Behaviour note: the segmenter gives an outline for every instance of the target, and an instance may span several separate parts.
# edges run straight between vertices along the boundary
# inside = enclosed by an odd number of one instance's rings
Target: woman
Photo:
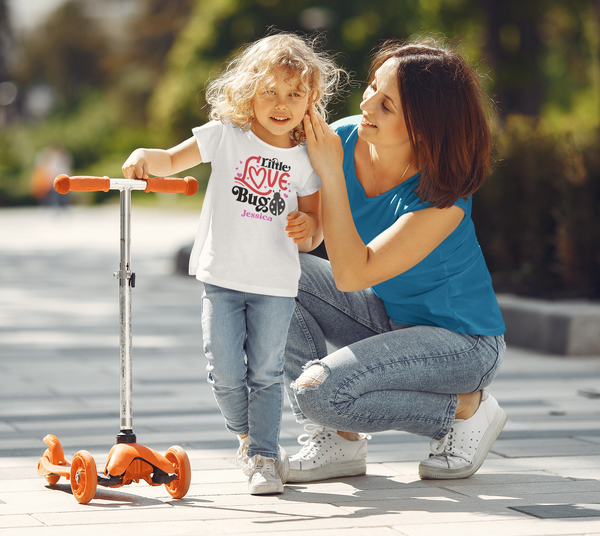
[[[376,53],[359,115],[328,126],[315,112],[304,119],[311,164],[322,180],[322,221],[329,261],[302,254],[302,273],[286,349],[286,382],[297,421],[315,423],[302,451],[290,458],[290,481],[300,482],[365,473],[367,432],[400,430],[431,437],[432,454],[418,466],[421,479],[466,478],[478,470],[506,421],[506,414],[486,389],[498,370],[504,353],[504,325],[471,219],[471,195],[481,186],[490,170],[491,142],[485,96],[476,74],[459,55],[430,40],[406,44],[390,40]],[[326,340],[339,349],[327,356]]]

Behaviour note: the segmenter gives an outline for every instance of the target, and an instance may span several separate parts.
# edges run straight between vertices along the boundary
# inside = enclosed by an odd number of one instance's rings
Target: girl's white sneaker
[[[290,467],[289,458],[287,453],[283,447],[279,446],[278,455],[278,460],[275,461],[275,468],[283,484],[287,483]],[[239,443],[240,445],[236,454],[235,461],[236,459],[236,468],[241,467],[244,471],[244,473],[249,460],[248,454],[248,450],[250,442],[249,435],[242,439],[238,437]]]
[[[260,455],[256,455],[249,459],[244,472],[248,477],[248,487],[251,494],[256,495],[283,493],[283,484],[275,468],[275,461],[270,458],[265,458]]]

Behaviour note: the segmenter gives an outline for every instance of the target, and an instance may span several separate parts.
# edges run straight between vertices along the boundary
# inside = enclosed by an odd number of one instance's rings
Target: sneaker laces
[[[305,459],[309,459],[313,457],[314,453],[319,449],[322,442],[326,437],[325,434],[334,431],[331,429],[325,428],[324,426],[316,425],[312,423],[309,423],[304,426],[305,433],[298,437],[298,444],[303,445],[301,449],[295,456]]]
[[[431,439],[430,444],[430,449],[432,453],[431,455],[445,456],[452,455],[453,445],[453,434],[454,430],[455,429],[451,428],[448,434],[440,440]]]
[[[304,447],[294,456],[294,460],[300,458],[306,460],[313,458],[315,453],[319,450],[323,442],[333,434],[339,435],[336,430],[312,423],[308,423],[303,427],[306,433],[299,436],[297,442]],[[371,440],[371,436],[367,434],[360,434],[363,439]]]
[[[443,456],[447,457],[456,455],[454,451],[456,447],[454,444],[454,427],[451,427],[447,435],[440,440],[431,439],[430,444],[430,448],[432,452],[431,456]],[[457,419],[454,423],[462,422],[462,419]]]
[[[276,476],[275,463],[267,463],[266,459],[260,455],[256,455],[249,459],[248,463],[243,469],[244,474],[249,477],[253,474],[258,471],[262,475],[269,473]]]

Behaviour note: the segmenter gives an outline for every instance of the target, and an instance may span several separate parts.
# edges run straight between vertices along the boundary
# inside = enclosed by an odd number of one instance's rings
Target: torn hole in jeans
[[[297,390],[300,391],[313,387],[318,387],[328,377],[329,373],[321,363],[317,362],[307,367],[297,380],[294,382]]]

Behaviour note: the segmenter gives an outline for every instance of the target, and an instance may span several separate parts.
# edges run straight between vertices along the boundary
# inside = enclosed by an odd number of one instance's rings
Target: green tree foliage
[[[138,0],[139,9],[126,34],[115,41],[108,30],[87,14],[95,0],[69,0],[21,44],[15,72],[7,72],[6,50],[11,45],[6,16],[6,0],[0,0],[0,80],[17,80],[22,96],[32,84],[45,83],[52,88],[59,106],[50,117],[36,123],[4,124],[0,136],[0,205],[27,201],[27,185],[36,151],[49,144],[60,141],[73,153],[76,173],[117,174],[128,153],[137,146],[168,146],[189,137],[191,128],[207,120],[203,89],[210,78],[218,75],[225,61],[245,44],[276,30],[322,35],[323,44],[361,85],[333,109],[333,118],[357,112],[372,52],[386,39],[435,34],[445,36],[488,76],[487,87],[499,104],[496,171],[475,197],[474,212],[478,235],[498,289],[543,296],[578,295],[600,297],[600,257],[596,250],[600,239],[600,161],[597,149],[600,137],[600,0],[371,0],[295,0]]]
[[[28,185],[36,153],[45,146],[60,143],[72,153],[76,173],[120,175],[121,164],[133,147],[159,144],[154,132],[147,129],[145,113],[147,101],[162,75],[165,57],[180,29],[184,26],[193,0],[140,0],[137,15],[125,33],[117,33],[90,10],[95,3],[76,0],[65,3],[35,32],[24,35],[12,75],[20,87],[20,109],[26,110],[24,104],[28,90],[37,83],[50,87],[55,99],[54,113],[42,120],[24,115],[24,121],[10,123],[3,131],[0,123],[0,205],[27,202]],[[2,32],[2,45],[7,34]],[[0,58],[5,49],[0,46]]]
[[[572,129],[573,118],[579,126],[588,130],[598,125],[600,116],[600,0],[577,0],[573,2],[555,2],[548,11],[541,24],[540,32],[547,53],[542,57],[545,87],[545,97],[541,114],[552,120],[555,126],[564,130]]]
[[[199,90],[206,79],[210,76],[210,72],[233,47],[227,48],[220,46],[223,39],[227,42],[228,33],[223,28],[224,21],[233,16],[237,8],[237,0],[215,0],[210,2],[197,2],[187,24],[179,34],[169,54],[169,68],[157,87],[150,103],[150,116],[152,126],[169,132],[186,130],[185,137],[189,136],[189,128],[198,124],[200,106],[196,99]]]
[[[202,91],[209,76],[215,76],[228,56],[242,45],[265,35],[271,29],[308,33],[322,32],[328,50],[339,54],[339,61],[361,81],[365,80],[370,57],[374,49],[387,38],[403,39],[420,34],[447,36],[471,61],[480,62],[480,71],[490,75],[489,89],[498,102],[501,115],[505,117],[512,113],[522,113],[533,116],[548,112],[562,118],[576,107],[580,109],[579,115],[591,115],[590,125],[597,124],[600,99],[598,0],[529,0],[525,3],[521,0],[378,0],[370,3],[356,0],[324,0],[318,3],[305,0],[289,3],[282,0],[196,0],[187,25],[178,36],[170,53],[167,71],[151,100],[149,112],[153,124],[180,137],[188,134],[189,128],[206,118]],[[343,113],[357,112],[361,91],[355,91]]]
[[[598,84],[598,54],[599,50],[598,11],[594,12],[594,4],[598,5],[598,0],[574,0],[567,2],[560,0],[503,0],[481,0],[485,13],[485,53],[493,73],[494,89],[502,114],[518,113],[537,116],[548,106],[558,106],[564,111],[572,107],[577,96],[582,90]]]
[[[108,80],[108,73],[104,61],[109,49],[107,39],[90,18],[86,16],[79,2],[71,0],[58,8],[50,17],[45,24],[24,41],[14,75],[23,89],[40,82],[53,88],[59,104],[63,110],[72,110],[80,100],[91,88],[103,88]]]
[[[188,134],[190,127],[205,119],[202,91],[209,77],[217,74],[226,58],[243,44],[263,36],[271,29],[309,33],[322,32],[326,48],[338,54],[340,62],[363,82],[372,51],[386,38],[406,38],[413,35],[439,33],[457,40],[463,53],[476,62],[483,57],[491,69],[490,91],[497,95],[503,116],[513,112],[535,115],[542,112],[561,117],[575,107],[583,114],[591,101],[600,106],[598,55],[598,0],[527,0],[376,0],[371,3],[357,0],[299,0],[293,3],[277,0],[139,0],[139,13],[118,48],[107,39],[105,31],[86,15],[86,2],[69,0],[34,34],[24,42],[16,75],[22,88],[37,82],[50,84],[64,109],[73,111],[91,87],[116,94],[127,112],[127,123],[143,124],[150,118],[150,124],[175,139]],[[361,91],[349,97],[347,108],[339,113],[356,113]],[[489,70],[483,61],[482,71]]]
[[[473,8],[471,0],[408,0],[404,2],[385,0],[368,3],[356,0],[325,0],[317,4],[304,0],[291,3],[281,0],[196,0],[194,9],[187,24],[178,36],[169,54],[167,70],[150,102],[149,115],[153,126],[173,133],[175,138],[189,135],[190,128],[206,120],[206,114],[202,91],[210,77],[218,74],[225,60],[242,45],[266,35],[271,29],[309,34],[320,33],[325,39],[325,48],[338,55],[338,61],[361,81],[365,81],[371,52],[384,40],[390,38],[406,38],[413,34],[449,31],[462,36],[467,54],[481,49],[484,40],[478,22],[484,15],[480,9]],[[360,91],[350,98],[344,113],[356,113]]]
[[[0,0],[0,83],[9,79],[8,64],[7,55],[10,44],[11,36],[11,30],[8,21],[8,15],[6,1],[4,0]]]
[[[39,83],[47,84],[53,89],[63,107],[72,113],[91,90],[118,94],[133,119],[145,120],[144,114],[146,102],[162,75],[165,57],[176,36],[186,22],[193,0],[143,0],[139,3],[141,8],[124,35],[113,35],[101,18],[90,16],[90,3],[70,0],[58,8],[36,32],[26,36],[22,44],[19,62],[14,74],[23,88]]]
[[[600,141],[600,129],[590,133],[585,139],[562,135],[550,129],[547,122],[536,118],[512,115],[507,120],[504,128],[497,133],[498,145],[496,170],[487,183],[474,197],[473,214],[480,243],[493,277],[495,290],[545,297],[587,297],[600,298],[600,255],[598,251],[600,240],[600,154],[597,148]]]
[[[144,0],[138,15],[131,22],[128,31],[128,45],[125,49],[112,54],[108,62],[113,73],[114,89],[121,95],[128,113],[127,121],[144,124],[147,120],[146,114],[147,102],[159,83],[165,69],[165,59],[177,36],[186,23],[193,6],[194,0]]]

